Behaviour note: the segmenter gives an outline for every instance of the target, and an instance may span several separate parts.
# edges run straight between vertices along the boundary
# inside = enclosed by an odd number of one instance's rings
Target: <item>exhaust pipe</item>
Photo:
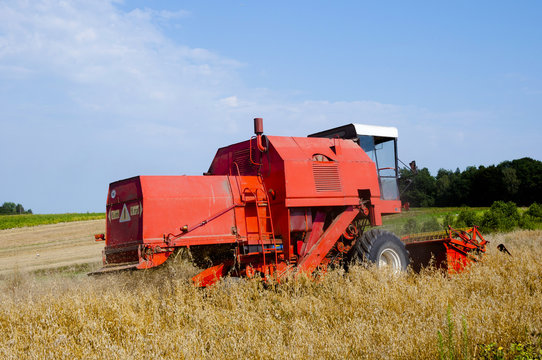
[[[258,149],[262,152],[266,152],[267,151],[267,147],[263,145],[262,141],[263,127],[263,118],[254,118],[254,133],[256,134],[257,140],[257,145]]]

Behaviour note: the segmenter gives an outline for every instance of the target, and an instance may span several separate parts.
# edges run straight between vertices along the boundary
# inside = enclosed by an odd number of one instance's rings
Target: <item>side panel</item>
[[[316,206],[346,206],[359,204],[359,190],[366,190],[374,197],[380,197],[380,189],[375,165],[359,146],[352,141],[348,140],[316,138],[291,138],[269,137],[272,142],[284,160],[284,172],[286,187],[286,206],[291,207]]]
[[[246,141],[225,147],[218,150],[209,169],[208,173],[214,175],[257,175],[258,166],[256,164],[261,163],[260,154],[256,147],[256,143],[254,139],[251,141]]]
[[[120,244],[136,242],[141,240],[141,223],[139,213],[139,208],[141,200],[141,189],[138,177],[132,178],[116,182],[111,184],[108,194],[106,218],[107,216],[106,233],[107,245],[111,246],[115,246]]]
[[[141,187],[139,177],[135,177],[115,182],[110,184],[107,201],[106,218],[106,242],[105,255],[108,263],[119,263],[137,261],[138,257],[138,246],[143,242],[142,237],[142,222],[141,218],[142,200]]]
[[[180,227],[187,225],[190,231],[182,238],[194,245],[211,243],[232,242],[236,240],[232,230],[235,226],[235,220],[233,208],[233,200],[228,176],[142,176],[141,181],[143,196],[143,238],[146,243],[159,242],[163,241],[164,235],[180,233]],[[196,227],[204,221],[204,226]]]

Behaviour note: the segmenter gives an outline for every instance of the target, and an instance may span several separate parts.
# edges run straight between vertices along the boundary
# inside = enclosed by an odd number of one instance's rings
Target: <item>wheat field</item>
[[[194,359],[237,359],[241,358],[274,359],[340,359],[349,358],[372,359],[434,359],[461,353],[463,358],[477,358],[483,355],[480,349],[489,344],[506,349],[512,344],[531,344],[539,351],[542,339],[542,231],[522,231],[486,237],[491,240],[485,262],[474,265],[468,272],[451,276],[429,269],[417,274],[411,272],[396,275],[373,268],[354,267],[347,273],[341,270],[332,271],[316,281],[304,278],[281,284],[264,284],[256,280],[224,281],[211,288],[197,289],[187,281],[196,270],[181,258],[160,270],[118,274],[91,278],[57,275],[39,276],[17,272],[3,277],[0,283],[0,357],[7,359]],[[503,242],[513,255],[498,252],[495,246]]]

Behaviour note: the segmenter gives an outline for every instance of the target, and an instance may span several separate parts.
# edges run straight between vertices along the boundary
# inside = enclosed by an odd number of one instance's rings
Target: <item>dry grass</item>
[[[23,272],[77,265],[102,262],[101,252],[105,243],[94,241],[94,234],[105,232],[105,220],[91,220],[89,221],[80,221],[20,228],[0,230],[0,275],[11,273],[16,268]]]
[[[266,287],[258,281],[226,281],[208,289],[196,289],[186,281],[194,270],[184,262],[157,271],[122,274],[93,278],[57,278],[38,279],[27,274],[15,273],[0,282],[0,332],[0,357],[8,359],[82,358],[87,359],[195,358],[224,359],[253,358],[304,358],[434,359],[439,357],[438,331],[447,335],[447,308],[451,309],[454,337],[459,352],[463,317],[467,323],[469,357],[476,356],[477,344],[496,343],[504,348],[515,342],[540,344],[542,336],[542,248],[542,231],[522,232],[494,236],[484,263],[475,265],[470,272],[449,277],[434,271],[396,276],[373,269],[354,268],[347,274],[335,270],[318,282],[304,280]],[[508,257],[495,249],[502,241],[514,256]]]

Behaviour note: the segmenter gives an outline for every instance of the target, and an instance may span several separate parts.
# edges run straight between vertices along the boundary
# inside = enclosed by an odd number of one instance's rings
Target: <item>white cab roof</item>
[[[398,138],[398,129],[394,127],[388,127],[371,125],[357,124],[352,124],[355,128],[357,135],[365,135],[383,137]]]

